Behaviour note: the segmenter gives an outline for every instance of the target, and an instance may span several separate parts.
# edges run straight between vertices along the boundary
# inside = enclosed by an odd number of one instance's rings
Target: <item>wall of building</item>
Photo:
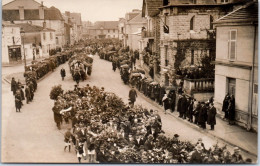
[[[228,40],[229,42],[229,31],[232,30],[237,30],[237,35],[236,50],[237,54],[235,62],[238,62],[250,64],[252,63],[254,42],[253,37],[254,39],[254,27],[252,26],[229,26],[225,27],[218,27],[217,30],[217,38],[216,51],[217,57],[216,55],[216,60],[219,60],[228,61],[229,57],[228,49],[229,45]]]
[[[41,36],[42,48],[43,56],[49,56],[49,51],[56,48],[56,41],[55,41],[56,39],[55,32],[49,31],[43,31],[42,33],[41,31]],[[50,33],[51,34],[52,32],[52,39],[51,37]],[[43,35],[44,36],[45,33],[45,39],[44,39]]]
[[[223,100],[228,90],[228,78],[232,78],[236,79],[235,95],[236,103],[236,120],[243,125],[247,124],[250,107],[252,107],[253,119],[253,128],[257,128],[257,122],[258,96],[257,92],[253,94],[251,99],[250,96],[250,91],[254,90],[250,84],[251,78],[251,70],[250,66],[252,66],[254,50],[255,48],[255,55],[258,55],[258,29],[255,34],[255,26],[225,26],[221,26],[217,27],[217,33],[216,56],[216,61],[220,61],[225,63],[230,66],[216,64],[215,69],[215,100],[217,109],[221,112]],[[232,62],[229,61],[229,47],[228,43],[229,37],[229,32],[232,28],[237,30],[236,55],[236,59]],[[255,56],[255,71],[253,81],[258,87],[258,67],[258,56]],[[241,65],[248,66],[246,67],[241,66]],[[255,37],[256,41],[253,41]]]
[[[8,46],[17,45],[21,45],[21,44],[20,27],[3,27],[2,25],[2,63],[9,63],[9,59]],[[13,41],[13,36],[14,38],[14,44]]]

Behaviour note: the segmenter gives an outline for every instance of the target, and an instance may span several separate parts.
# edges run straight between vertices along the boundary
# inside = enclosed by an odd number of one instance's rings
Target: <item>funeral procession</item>
[[[1,131],[1,163],[10,164],[18,164],[23,163],[34,164],[38,163],[49,164],[160,164],[258,164],[258,0],[80,0],[2,0],[2,88]]]

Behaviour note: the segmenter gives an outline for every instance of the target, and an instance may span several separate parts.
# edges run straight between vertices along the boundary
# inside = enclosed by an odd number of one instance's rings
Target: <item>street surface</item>
[[[64,139],[63,134],[68,126],[63,124],[62,126],[62,130],[58,130],[54,122],[52,109],[54,101],[49,98],[51,88],[55,85],[61,84],[64,90],[70,90],[74,88],[75,83],[72,79],[67,62],[66,64],[59,66],[53,73],[49,74],[46,78],[39,82],[38,87],[33,102],[29,104],[24,104],[19,114],[15,112],[14,98],[10,90],[10,84],[2,80],[2,155],[2,162],[10,162],[55,163],[77,163],[78,161],[74,149],[74,147],[70,153],[63,151],[64,145]],[[202,138],[206,148],[212,147],[218,141],[219,146],[223,146],[225,143],[202,130],[195,130],[190,124],[182,122],[184,121],[169,114],[164,114],[162,107],[159,107],[141,94],[139,92],[136,104],[140,104],[148,109],[159,110],[159,115],[162,117],[163,129],[168,136],[171,137],[176,133],[180,135],[180,140],[184,141],[186,140],[195,143],[200,138]],[[106,91],[115,93],[122,98],[124,102],[128,103],[128,93],[130,89],[129,85],[124,85],[120,77],[119,71],[113,72],[111,62],[99,59],[99,56],[94,56],[94,60],[92,74],[86,81],[80,82],[79,86],[84,86],[89,83],[92,86],[104,87]],[[3,77],[9,74],[23,71],[22,67],[3,67]],[[66,70],[66,76],[64,81],[61,80],[60,73],[61,66]],[[246,153],[242,152],[244,158],[250,157],[255,163],[256,157]],[[233,154],[233,146],[228,145],[228,150]],[[217,123],[216,128],[219,127]],[[87,161],[82,160],[83,163]]]

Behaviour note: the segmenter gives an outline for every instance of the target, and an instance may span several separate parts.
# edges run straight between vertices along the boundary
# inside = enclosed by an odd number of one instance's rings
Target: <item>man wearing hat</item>
[[[200,144],[198,144],[195,149],[195,150],[192,154],[191,156],[190,163],[195,164],[202,164],[203,160],[202,152],[203,148]]]
[[[132,86],[131,90],[129,92],[129,99],[132,106],[134,106],[134,102],[135,102],[137,97],[137,93],[133,86]]]

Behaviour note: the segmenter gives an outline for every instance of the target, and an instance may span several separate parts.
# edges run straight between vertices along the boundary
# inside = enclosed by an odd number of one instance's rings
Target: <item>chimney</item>
[[[23,6],[19,6],[19,12],[20,20],[24,20],[24,7]]]
[[[70,12],[69,11],[65,11],[65,15],[69,17],[70,17]]]
[[[44,17],[44,9],[43,2],[41,2],[41,6],[39,6],[39,19],[42,19],[43,21]]]
[[[46,21],[44,19],[43,25],[43,29],[46,29]]]

